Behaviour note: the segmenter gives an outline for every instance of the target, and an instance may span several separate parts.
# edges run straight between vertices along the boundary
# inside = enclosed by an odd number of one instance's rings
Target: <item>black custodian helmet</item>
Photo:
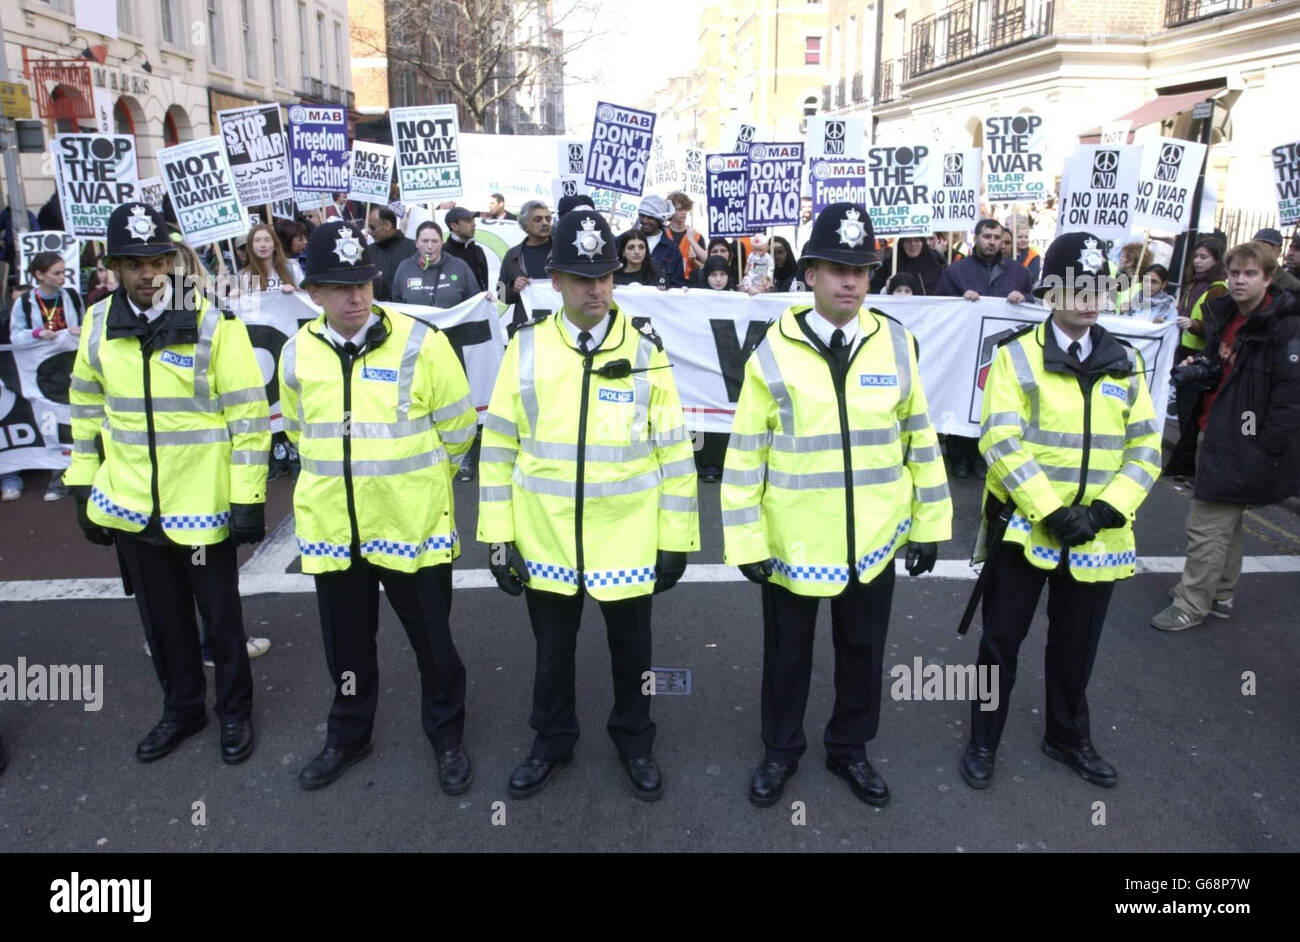
[[[810,237],[805,244],[799,261],[801,269],[806,269],[810,261],[819,259],[854,267],[876,266],[880,263],[875,250],[875,238],[869,214],[861,203],[841,202],[827,205],[815,219]]]
[[[547,272],[563,272],[589,278],[598,278],[622,268],[612,231],[603,217],[593,210],[577,209],[566,213],[556,222],[551,233],[551,252],[546,264]]]
[[[1094,289],[1105,286],[1097,278],[1107,278],[1110,274],[1105,251],[1105,243],[1087,232],[1073,232],[1061,235],[1052,241],[1044,255],[1039,283],[1031,290],[1034,296],[1041,299],[1052,289],[1075,288]]]
[[[367,248],[361,229],[351,222],[337,220],[324,223],[313,230],[308,240],[302,284],[361,284],[374,281],[380,274]]]
[[[163,216],[144,203],[130,202],[117,207],[108,218],[106,237],[106,258],[123,257],[152,257],[176,251],[176,246],[171,240],[168,226]]]

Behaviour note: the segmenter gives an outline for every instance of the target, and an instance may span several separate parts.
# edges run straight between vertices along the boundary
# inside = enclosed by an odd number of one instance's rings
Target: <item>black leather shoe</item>
[[[983,480],[987,467],[983,458],[978,455],[968,458],[967,465],[967,471],[970,477],[977,480]]]
[[[181,742],[205,728],[208,721],[206,712],[196,720],[187,725],[174,723],[166,720],[160,721],[140,743],[137,748],[137,759],[142,762],[152,762],[165,756],[174,750]]]
[[[328,746],[299,773],[298,780],[300,787],[306,790],[314,790],[324,787],[339,778],[346,769],[369,755],[372,750],[372,743],[368,741],[363,745],[347,750],[340,749]]]
[[[572,753],[558,760],[550,761],[530,757],[518,766],[509,780],[509,793],[512,798],[521,799],[530,797],[543,790],[550,779],[558,770],[570,764],[572,760]]]
[[[231,765],[237,764],[245,760],[252,753],[254,745],[254,736],[251,718],[237,721],[221,723],[221,757],[224,762]]]
[[[968,743],[960,767],[962,777],[969,786],[976,789],[987,789],[991,783],[994,768],[995,754],[993,750]]]
[[[866,759],[851,763],[845,763],[828,756],[826,762],[827,768],[848,783],[853,794],[862,801],[877,806],[887,805],[890,799],[889,789],[883,779]]]
[[[468,789],[473,779],[472,765],[462,744],[453,748],[436,754],[436,759],[439,772],[439,786],[446,795],[460,795]]]
[[[969,477],[969,472],[968,463],[961,457],[957,457],[952,460],[951,465],[951,477],[958,479],[965,479]]]
[[[1044,754],[1072,768],[1085,779],[1097,785],[1109,788],[1117,784],[1117,773],[1114,767],[1102,759],[1088,740],[1082,740],[1077,747],[1071,747],[1059,745],[1044,737],[1040,746]]]
[[[636,798],[643,801],[655,801],[661,797],[663,790],[662,775],[652,756],[634,758],[620,757],[626,771]]]
[[[766,807],[773,805],[781,798],[785,782],[794,774],[798,767],[798,762],[784,763],[773,761],[766,761],[754,772],[749,792],[749,800],[757,806]]]

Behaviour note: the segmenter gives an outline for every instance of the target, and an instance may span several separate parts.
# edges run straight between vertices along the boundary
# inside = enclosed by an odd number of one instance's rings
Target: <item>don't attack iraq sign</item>
[[[745,224],[752,233],[770,226],[798,225],[802,182],[803,146],[801,142],[755,143],[750,146],[746,184]]]
[[[585,182],[587,186],[604,188],[616,192],[639,196],[642,192],[653,143],[653,134],[656,117],[654,113],[619,106],[598,101],[590,144],[588,148]]]

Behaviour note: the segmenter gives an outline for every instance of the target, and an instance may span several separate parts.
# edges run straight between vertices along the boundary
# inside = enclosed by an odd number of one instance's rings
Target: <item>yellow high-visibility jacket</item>
[[[591,359],[591,369],[618,375],[625,370],[607,368],[621,360],[635,371],[623,376],[588,372],[562,321],[563,312],[521,327],[507,348],[485,420],[480,461],[479,540],[490,543],[513,541],[527,564],[531,588],[573,596],[581,583],[597,600],[617,600],[653,593],[657,550],[692,551],[700,549],[696,484],[692,445],[666,355],[650,327],[634,328],[627,313],[614,306],[606,335]]]
[[[464,370],[445,335],[434,326],[377,305],[371,308],[381,321],[353,340],[361,350],[350,360],[327,336],[325,314],[302,326],[282,349],[279,363],[282,413],[286,433],[299,452],[302,469],[294,490],[295,527],[305,574],[344,570],[351,565],[351,546],[356,542],[363,557],[376,566],[404,572],[451,562],[460,552],[453,507],[451,460],[470,449],[476,432],[476,415]]]
[[[209,306],[206,297],[194,294],[196,310],[169,310],[142,330],[122,288],[86,311],[69,393],[74,453],[63,480],[70,486],[93,485],[87,513],[95,524],[132,533],[143,531],[153,515],[158,517],[164,535],[180,545],[210,545],[227,539],[231,504],[264,504],[271,428],[263,378],[244,323]],[[142,355],[142,339],[154,335],[149,356]]]
[[[855,572],[860,583],[870,582],[890,562],[899,547],[909,542],[937,542],[951,537],[952,507],[940,449],[917,368],[915,341],[902,325],[875,309],[858,311],[859,335],[848,362],[841,396],[828,361],[803,330],[808,306],[789,307],[749,357],[725,461],[721,498],[726,563],[734,566],[771,559],[772,581],[801,596],[839,595]]]
[[[1038,568],[1051,569],[1061,564],[1062,548],[1042,519],[1063,506],[1104,501],[1126,518],[1124,526],[1101,530],[1092,543],[1069,548],[1067,563],[1073,577],[1080,582],[1112,581],[1134,575],[1136,558],[1132,520],[1161,472],[1161,434],[1144,376],[1142,356],[1097,325],[1090,329],[1093,346],[1082,381],[1059,346],[1046,321],[1000,345],[988,374],[983,397],[980,448],[989,466],[984,499],[987,508],[990,496],[1001,504],[1009,498],[1016,505],[1003,539],[1023,545],[1026,559]]]

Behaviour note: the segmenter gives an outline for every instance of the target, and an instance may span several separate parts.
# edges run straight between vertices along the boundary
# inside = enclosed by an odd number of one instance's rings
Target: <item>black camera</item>
[[[1186,385],[1191,387],[1209,391],[1216,387],[1222,374],[1222,365],[1218,363],[1211,363],[1204,355],[1192,359],[1191,363],[1175,366],[1171,372],[1171,379],[1174,384],[1181,387]]]

